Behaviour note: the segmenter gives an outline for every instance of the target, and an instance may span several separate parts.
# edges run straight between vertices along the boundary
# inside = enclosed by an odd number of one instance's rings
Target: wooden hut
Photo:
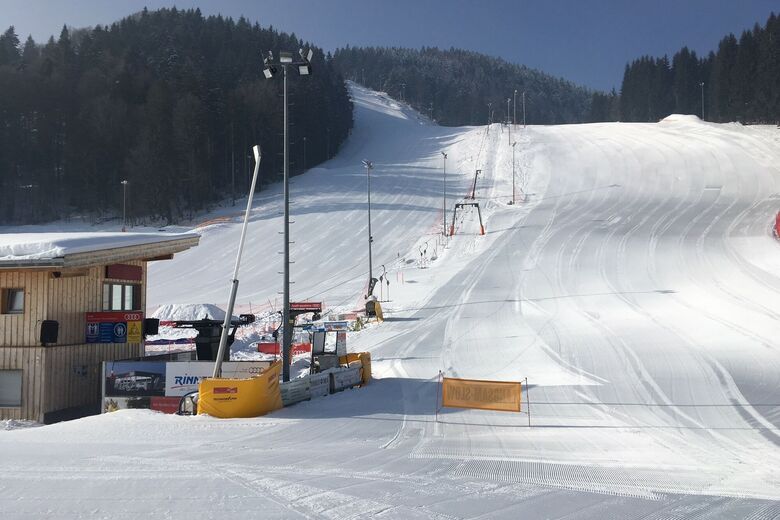
[[[101,389],[101,362],[144,355],[143,332],[148,262],[172,259],[174,254],[196,246],[199,240],[198,234],[93,233],[0,234],[0,419],[24,419],[47,423],[99,412]]]

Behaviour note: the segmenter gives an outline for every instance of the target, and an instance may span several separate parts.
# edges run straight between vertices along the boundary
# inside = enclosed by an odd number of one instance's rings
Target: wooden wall
[[[0,314],[0,347],[15,346],[39,346],[39,341],[40,324],[42,320],[46,319],[47,297],[47,283],[49,274],[44,271],[0,271],[0,290],[10,288],[21,288],[25,289],[24,314]]]
[[[47,347],[44,358],[45,370],[45,387],[43,403],[43,413],[75,407],[99,403],[101,398],[101,369],[103,361],[143,356],[142,345],[138,344],[83,344],[57,347]]]
[[[90,267],[86,276],[50,278],[48,286],[48,300],[47,319],[59,321],[59,333],[57,345],[68,345],[85,343],[85,312],[91,312],[102,311],[102,295],[105,270],[105,266]],[[146,284],[147,273],[146,262],[138,260],[123,263],[142,267],[143,272],[142,281],[142,293],[141,310],[145,310]],[[110,279],[119,283],[139,283],[136,281]]]
[[[0,315],[0,369],[22,369],[22,406],[18,408],[0,408],[0,419],[27,419],[42,421],[45,413],[100,402],[100,383],[101,361],[143,356],[143,344],[85,344],[85,312],[102,311],[102,295],[105,266],[96,266],[70,272],[62,271],[63,275],[56,279],[52,274],[53,270],[43,271],[0,271],[0,288],[25,288],[25,313],[18,315]],[[58,343],[40,347],[40,322],[46,319],[59,321]],[[137,260],[122,263],[141,266],[143,270],[141,298],[141,309],[145,310],[147,269],[145,261]],[[120,282],[131,282],[124,280],[110,280]]]
[[[21,407],[13,408],[0,408],[0,420],[11,419],[28,419],[42,422],[43,414],[43,386],[44,356],[43,347],[28,347],[22,348],[0,347],[0,369],[23,370],[22,379],[22,402]]]

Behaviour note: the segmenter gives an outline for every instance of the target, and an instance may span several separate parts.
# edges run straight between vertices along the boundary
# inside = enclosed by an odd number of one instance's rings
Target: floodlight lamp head
[[[304,59],[308,62],[312,62],[311,61],[313,57],[314,53],[312,49],[308,49]]]
[[[373,167],[372,161],[364,160],[362,162],[365,167],[369,169],[372,169]]]
[[[445,159],[447,158],[447,154],[446,153],[442,151],[443,152],[440,152],[444,158]]]
[[[293,61],[293,56],[291,52],[281,51],[279,54],[279,62],[282,63],[292,63]]]
[[[253,148],[253,152],[256,164],[257,163],[259,163],[261,159],[261,152],[260,145],[254,145]]]
[[[270,66],[266,66],[266,68],[264,68],[263,73],[266,79],[270,79],[275,75],[276,71],[275,67]]]
[[[298,69],[299,75],[305,76],[306,75],[310,75],[311,73],[311,66],[307,63],[303,63],[305,64],[298,64]]]
[[[267,60],[269,61],[273,61],[273,55],[272,51],[269,50],[267,53]]]

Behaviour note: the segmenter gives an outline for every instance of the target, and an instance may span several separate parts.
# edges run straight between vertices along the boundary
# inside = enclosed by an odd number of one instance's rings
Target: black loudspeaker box
[[[43,344],[53,344],[57,343],[58,337],[58,331],[59,325],[58,321],[52,320],[43,320],[41,324],[40,337],[40,342]]]

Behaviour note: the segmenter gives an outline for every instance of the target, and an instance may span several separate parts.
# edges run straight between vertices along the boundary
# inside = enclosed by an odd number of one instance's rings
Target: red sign
[[[143,272],[142,268],[138,266],[123,264],[114,264],[110,265],[107,265],[105,269],[105,277],[111,279],[129,280],[136,281],[141,281]]]
[[[290,310],[296,311],[313,312],[322,312],[322,302],[290,302]]]
[[[260,342],[257,345],[258,352],[266,354],[275,355],[280,355],[280,344],[271,342],[272,343]],[[311,343],[302,343],[300,344],[295,344],[291,345],[291,354],[295,356],[310,353],[311,351]]]
[[[152,396],[150,399],[150,407],[152,410],[159,411],[164,413],[173,414],[177,413],[181,397],[172,397]]]
[[[91,323],[105,323],[110,322],[110,323],[134,321],[139,321],[143,320],[143,313],[135,311],[112,311],[110,312],[90,312],[86,313],[86,322]]]

